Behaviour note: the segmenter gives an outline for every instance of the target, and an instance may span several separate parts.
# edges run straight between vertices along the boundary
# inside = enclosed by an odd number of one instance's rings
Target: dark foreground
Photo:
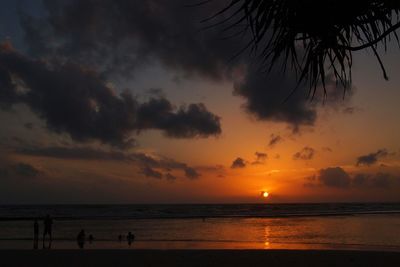
[[[292,266],[298,267],[305,266],[338,266],[342,267],[349,266],[400,266],[400,252],[350,251],[320,250],[36,250],[2,250],[0,253],[0,265],[5,267],[12,266],[24,267],[27,266],[72,266],[76,267],[83,266],[197,266]]]

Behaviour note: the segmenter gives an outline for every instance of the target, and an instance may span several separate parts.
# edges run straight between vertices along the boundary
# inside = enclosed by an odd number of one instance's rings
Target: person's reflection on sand
[[[85,232],[83,229],[78,233],[77,238],[77,243],[79,248],[82,249],[84,248],[85,242]]]

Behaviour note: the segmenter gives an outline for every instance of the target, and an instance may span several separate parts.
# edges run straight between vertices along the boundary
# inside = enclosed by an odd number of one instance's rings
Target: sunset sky
[[[199,30],[206,26],[201,21],[215,13],[227,1],[217,1],[201,6],[185,6],[189,1],[150,1],[4,0],[0,12],[0,153],[0,204],[41,203],[180,203],[303,202],[400,201],[400,72],[400,52],[397,44],[391,43],[383,57],[390,81],[385,81],[378,63],[370,50],[354,53],[353,85],[343,98],[343,88],[337,88],[333,81],[328,83],[328,97],[324,104],[321,98],[322,88],[312,102],[308,97],[308,87],[302,84],[287,102],[283,102],[296,85],[296,78],[289,70],[285,75],[276,68],[268,75],[258,67],[254,56],[247,52],[231,59],[243,46],[245,37],[224,38],[220,29]],[[271,195],[265,199],[260,196],[263,190]]]

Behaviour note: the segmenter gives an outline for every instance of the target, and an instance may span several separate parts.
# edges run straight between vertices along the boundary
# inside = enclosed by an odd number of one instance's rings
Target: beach
[[[166,206],[56,206],[44,207],[40,206],[22,207],[2,207],[0,225],[0,266],[180,266],[333,266],[400,266],[400,216],[398,205],[360,205],[348,204],[310,205],[273,205],[266,207],[259,205],[218,205],[196,206],[188,205]],[[53,240],[50,245],[48,238],[43,244],[43,219],[39,220],[39,239],[34,250],[35,244],[32,239],[34,214],[53,213]],[[94,238],[91,242],[86,238],[82,250],[75,239],[82,228],[86,231],[86,237],[93,234]],[[126,236],[131,231],[135,236],[134,242],[129,243]],[[297,210],[302,214],[292,214]],[[243,214],[240,218],[234,214]],[[197,214],[192,211],[203,211]]]
[[[152,206],[148,205],[142,206],[133,205],[127,206],[58,206],[0,207],[0,240],[0,249],[29,250],[33,248],[33,218],[38,215],[51,214],[54,222],[51,249],[60,250],[79,249],[76,241],[77,235],[81,230],[85,230],[86,236],[93,235],[93,242],[86,242],[83,248],[92,250],[117,249],[121,250],[132,249],[189,249],[235,249],[244,250],[253,249],[257,250],[270,249],[303,249],[318,250],[323,249],[344,250],[400,251],[400,215],[398,206],[388,205],[361,205],[348,204],[330,205],[271,205],[267,207],[260,205],[180,205],[168,206],[162,205]],[[42,247],[42,237],[44,229],[43,220],[39,219],[39,240],[38,249]],[[135,235],[135,240],[130,246],[125,238],[130,231]],[[365,214],[366,206],[372,211],[376,209],[374,214]],[[300,211],[301,215],[293,215],[293,210]],[[329,211],[328,216],[320,211]],[[234,216],[239,213],[242,217]]]
[[[364,251],[322,250],[207,250],[36,250],[0,250],[1,266],[19,267],[38,266],[57,266],[61,267],[98,266],[200,266],[296,266],[306,266],[339,266],[343,267],[350,266],[399,266],[400,262],[400,253],[396,252]]]

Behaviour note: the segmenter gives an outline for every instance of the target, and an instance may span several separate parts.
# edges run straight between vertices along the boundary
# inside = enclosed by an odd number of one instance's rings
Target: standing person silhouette
[[[77,238],[77,243],[80,249],[83,249],[85,244],[86,235],[84,229],[83,229],[78,233]]]
[[[51,244],[52,240],[52,227],[53,221],[51,217],[47,214],[45,218],[44,219],[44,223],[43,240],[43,247],[44,245],[45,240],[47,233],[49,236],[49,244]],[[49,246],[50,248],[50,245]]]
[[[34,249],[38,249],[39,232],[39,226],[38,221],[35,217],[34,224]]]

